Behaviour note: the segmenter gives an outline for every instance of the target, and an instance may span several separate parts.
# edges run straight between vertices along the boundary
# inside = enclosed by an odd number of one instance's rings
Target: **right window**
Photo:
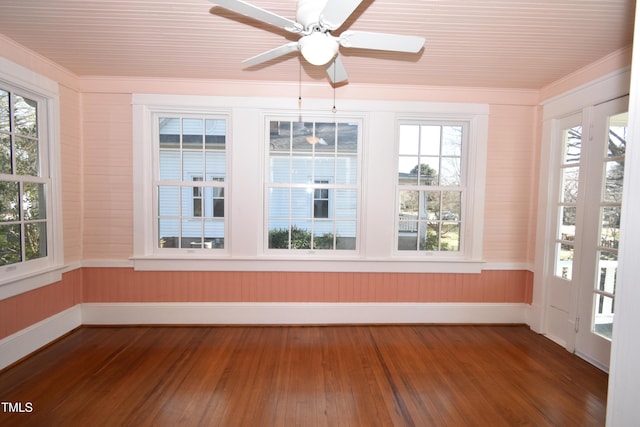
[[[404,253],[415,252],[449,252],[460,253],[464,244],[463,232],[464,226],[463,215],[467,194],[465,166],[466,160],[467,123],[403,122],[399,124],[397,197],[398,201],[397,230],[397,250]]]

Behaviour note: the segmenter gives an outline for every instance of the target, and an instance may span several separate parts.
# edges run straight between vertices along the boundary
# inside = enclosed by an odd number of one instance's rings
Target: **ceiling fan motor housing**
[[[320,16],[326,5],[328,0],[298,0],[297,5],[296,21],[304,27],[307,31],[319,24]]]

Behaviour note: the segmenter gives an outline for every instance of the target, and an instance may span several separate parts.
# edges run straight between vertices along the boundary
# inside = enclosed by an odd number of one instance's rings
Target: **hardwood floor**
[[[52,345],[0,373],[0,401],[32,408],[31,412],[9,413],[0,406],[0,426],[37,426],[295,426],[589,426],[604,425],[607,383],[607,375],[524,326],[418,326],[227,327],[82,327]]]

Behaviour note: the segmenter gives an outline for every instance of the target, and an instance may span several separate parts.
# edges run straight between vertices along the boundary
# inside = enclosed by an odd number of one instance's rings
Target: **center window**
[[[269,160],[267,186],[267,244],[269,250],[290,250],[355,251],[358,246],[359,155],[360,126],[358,122],[339,121],[325,122],[281,120],[269,119],[268,124]]]

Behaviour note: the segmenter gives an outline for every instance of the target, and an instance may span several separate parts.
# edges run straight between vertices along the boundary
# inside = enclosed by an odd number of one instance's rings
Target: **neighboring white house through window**
[[[268,236],[267,246],[269,250],[321,250],[325,253],[332,250],[356,250],[358,246],[359,154],[360,123],[345,121],[339,122],[282,120],[268,119],[268,154],[269,158],[267,188],[267,224]]]
[[[156,114],[156,118],[158,141],[157,214],[158,248],[200,249],[224,249],[225,237],[225,221],[224,198],[226,183],[226,140],[227,126],[225,118],[212,116]]]

